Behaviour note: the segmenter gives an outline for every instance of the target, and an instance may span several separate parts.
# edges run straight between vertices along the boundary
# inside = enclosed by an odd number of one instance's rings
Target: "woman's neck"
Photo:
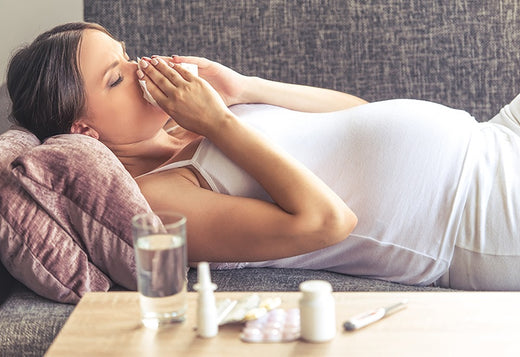
[[[179,127],[169,132],[163,130],[155,137],[145,142],[141,142],[130,146],[115,148],[111,148],[112,150],[123,164],[133,178],[153,170],[171,159],[175,156],[188,144],[199,136],[193,133],[187,131]]]

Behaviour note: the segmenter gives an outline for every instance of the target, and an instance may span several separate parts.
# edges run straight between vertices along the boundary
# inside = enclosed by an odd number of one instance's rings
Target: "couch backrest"
[[[517,0],[298,0],[192,0],[188,1],[122,0],[105,1],[85,0],[85,19],[103,24],[118,37],[125,41],[131,56],[155,54],[190,54],[204,56],[221,62],[243,73],[257,75],[277,80],[327,87],[353,93],[371,101],[393,98],[413,98],[430,100],[467,110],[481,121],[489,119],[520,90],[518,75],[519,66],[520,10]]]

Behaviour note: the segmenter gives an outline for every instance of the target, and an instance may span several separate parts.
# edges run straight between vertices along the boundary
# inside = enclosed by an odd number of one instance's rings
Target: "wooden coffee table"
[[[286,343],[263,344],[245,343],[238,338],[242,325],[221,326],[217,338],[201,339],[194,330],[196,315],[196,293],[189,293],[188,317],[186,321],[163,330],[156,331],[148,330],[141,326],[139,316],[138,294],[134,292],[110,292],[106,293],[89,293],[84,296],[47,352],[46,356],[205,356],[213,355],[230,356],[347,356],[518,356],[520,352],[520,292],[419,292],[335,293],[337,325],[337,335],[331,342],[315,344],[298,341]],[[390,305],[405,298],[408,299],[408,308],[365,328],[352,332],[342,331],[342,324],[347,318],[373,308]],[[269,292],[258,292],[261,297],[282,297],[282,308],[298,307],[299,292],[280,293]],[[217,299],[228,298],[240,298],[251,293],[223,293],[216,293]]]

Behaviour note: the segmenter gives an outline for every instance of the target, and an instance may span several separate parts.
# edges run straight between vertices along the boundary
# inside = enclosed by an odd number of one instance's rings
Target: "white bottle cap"
[[[315,295],[319,295],[324,293],[328,293],[332,292],[332,287],[330,283],[326,281],[320,280],[309,280],[301,283],[299,286],[300,291],[304,293],[305,295],[309,294],[313,296]]]

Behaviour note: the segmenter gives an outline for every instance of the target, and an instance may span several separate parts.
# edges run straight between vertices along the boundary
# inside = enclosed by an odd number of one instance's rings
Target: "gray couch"
[[[326,87],[352,93],[371,101],[393,98],[412,98],[430,100],[469,111],[480,121],[486,121],[515,96],[520,87],[517,75],[519,71],[520,15],[516,0],[441,0],[435,1],[413,0],[256,0],[167,1],[151,0],[84,0],[85,20],[101,23],[125,42],[131,57],[149,54],[193,54],[214,59],[243,73],[282,81]],[[0,269],[3,302],[0,308],[0,356],[38,356],[44,353],[75,306],[53,302],[35,295]],[[330,281],[336,291],[362,291],[443,290],[435,287],[415,287],[325,272],[285,269],[244,269],[212,272],[212,277],[222,291],[254,290],[263,291],[295,291],[300,282],[309,279],[324,279]],[[197,274],[189,271],[189,285],[190,291]]]

